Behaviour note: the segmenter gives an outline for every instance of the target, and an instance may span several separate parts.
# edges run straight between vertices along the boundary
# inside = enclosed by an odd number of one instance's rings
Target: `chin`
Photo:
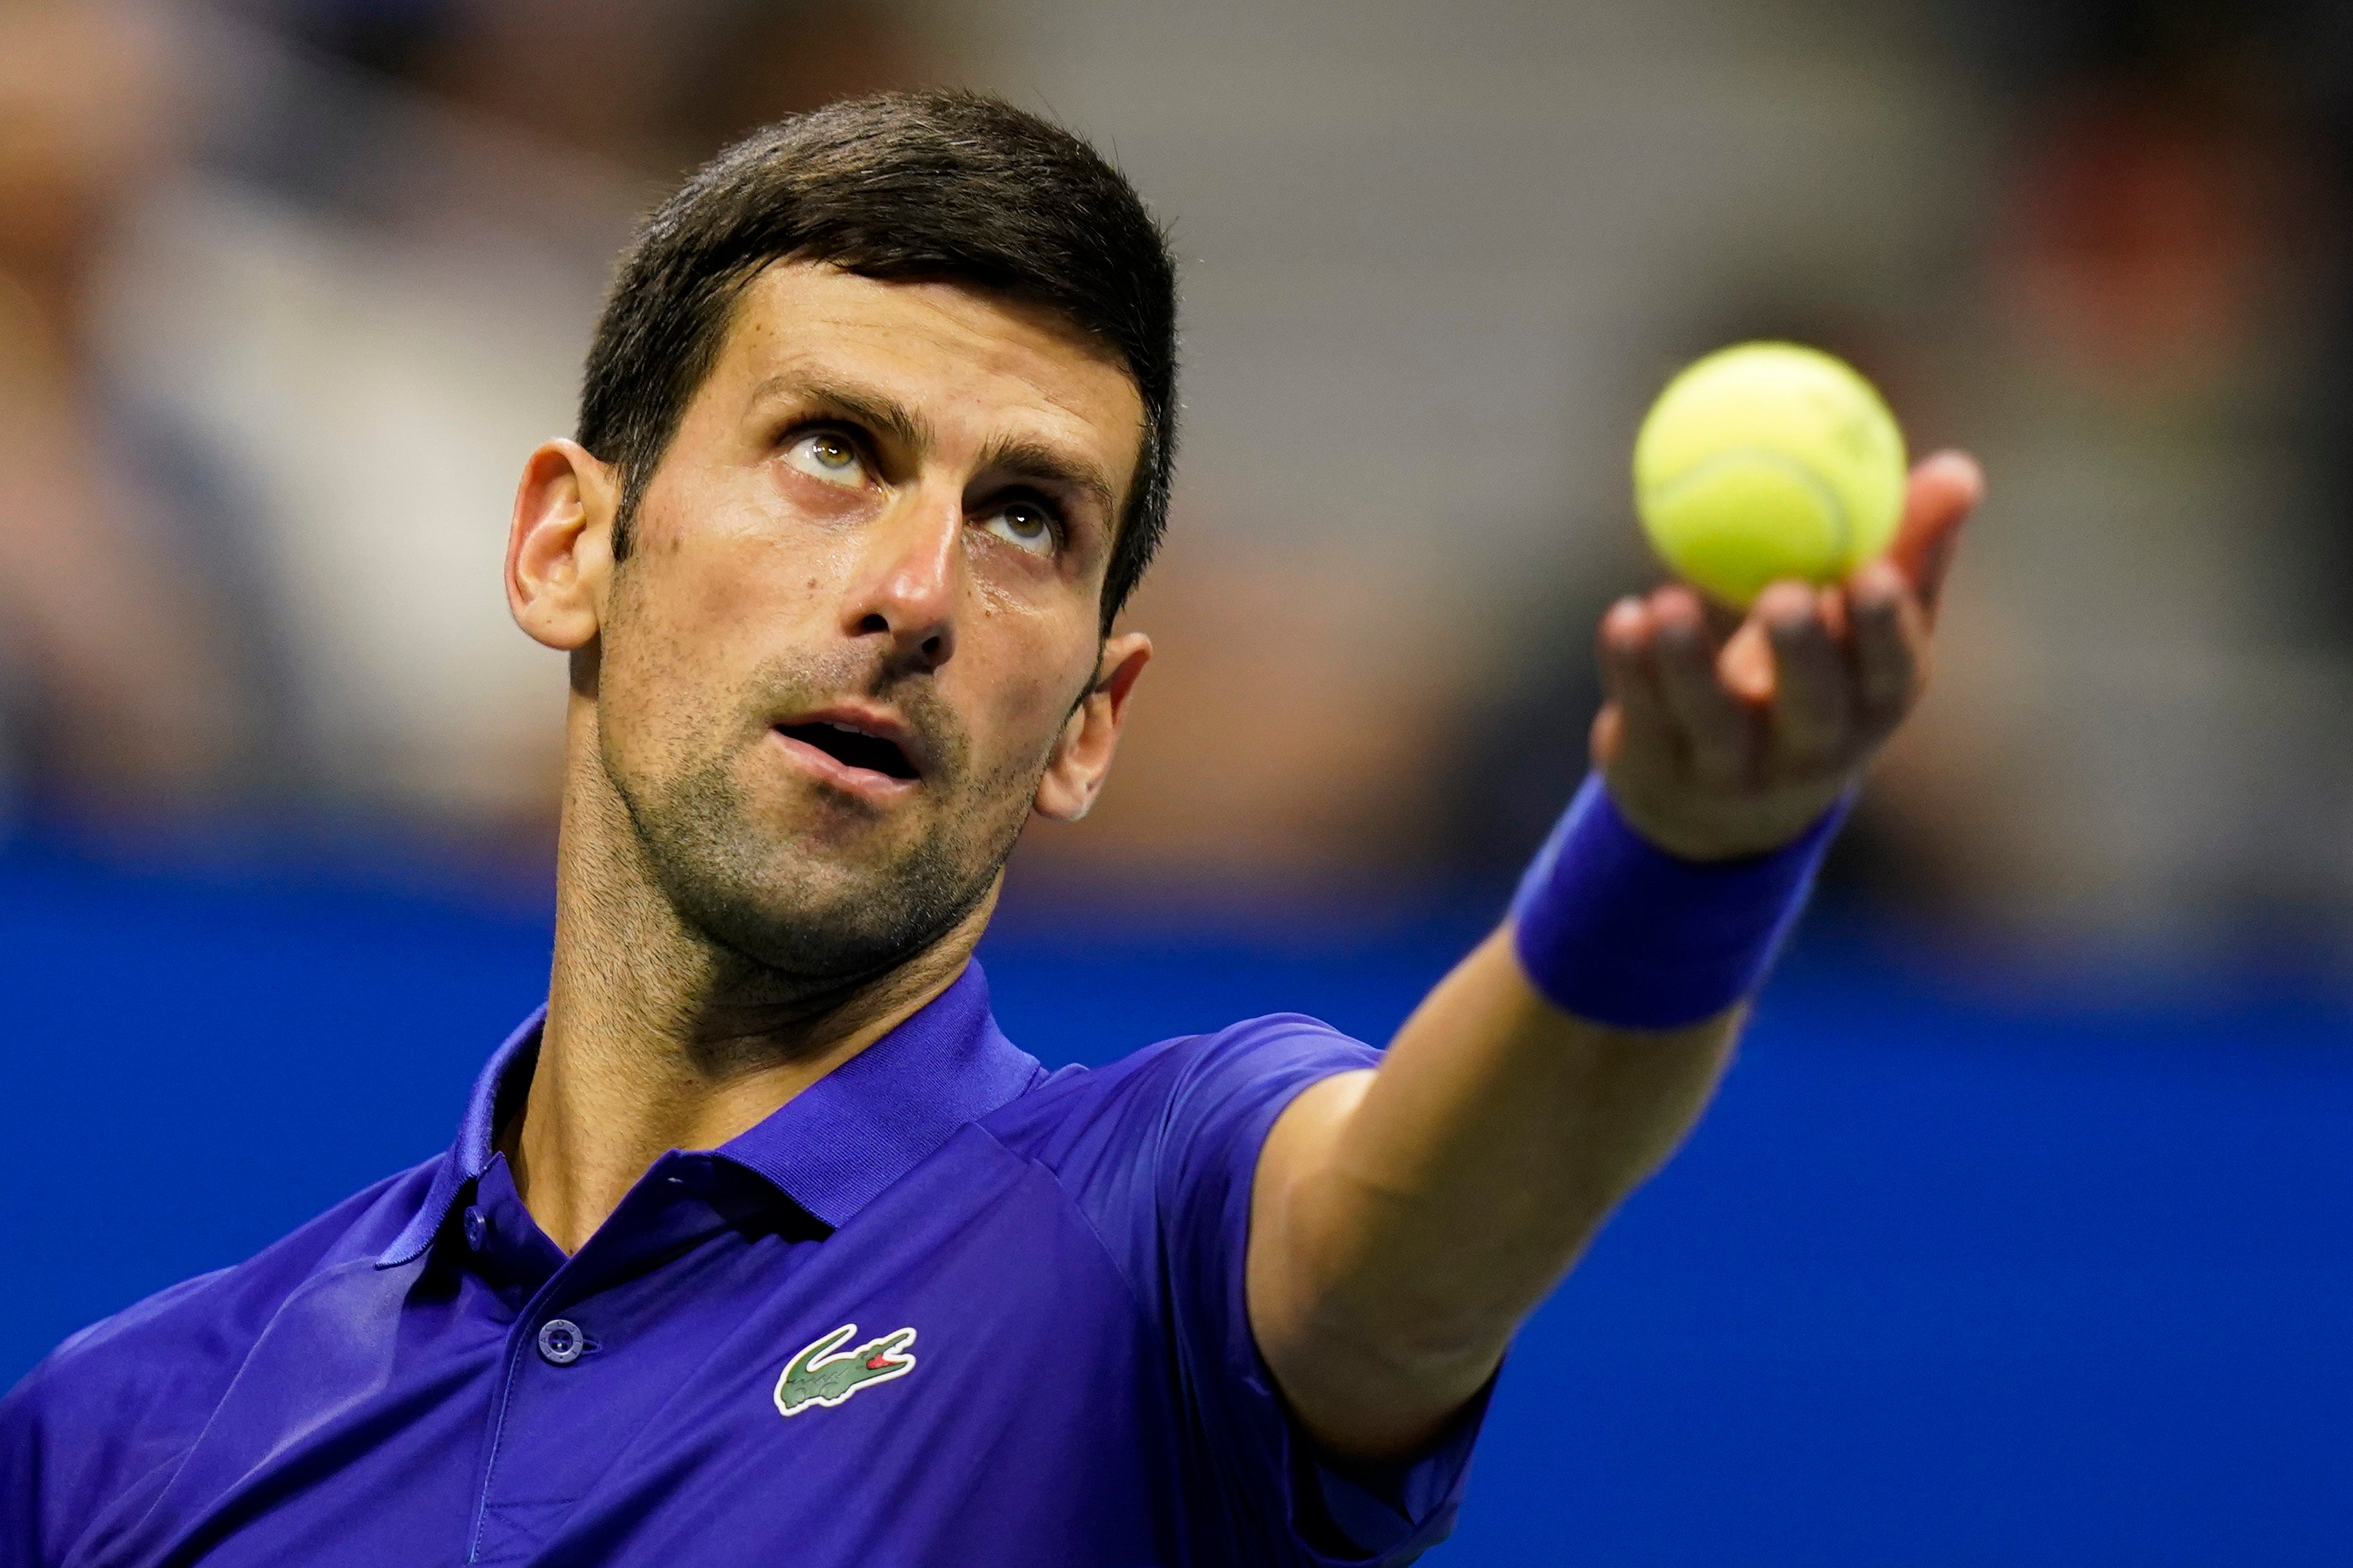
[[[994,872],[976,877],[951,867],[934,843],[902,855],[855,854],[797,844],[775,849],[757,876],[740,880],[722,876],[681,879],[672,884],[682,914],[728,948],[778,972],[808,981],[857,978],[901,963],[951,931],[987,895]]]

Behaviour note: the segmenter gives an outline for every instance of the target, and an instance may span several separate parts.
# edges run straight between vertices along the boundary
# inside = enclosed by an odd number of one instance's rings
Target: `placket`
[[[747,1205],[781,1201],[771,1188],[705,1154],[671,1152],[651,1167],[578,1254],[565,1259],[533,1225],[530,1237],[562,1259],[527,1300],[509,1331],[500,1385],[492,1399],[468,1562],[491,1564],[525,1557],[555,1531],[670,1390],[630,1373],[649,1358],[628,1353],[629,1336],[652,1334],[661,1314],[632,1306],[661,1288],[654,1276],[735,1224]],[[498,1231],[530,1221],[518,1200],[489,1205],[486,1224]]]

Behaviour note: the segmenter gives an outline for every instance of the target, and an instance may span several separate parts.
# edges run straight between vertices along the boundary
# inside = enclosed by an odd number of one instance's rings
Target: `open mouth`
[[[896,779],[913,780],[919,774],[899,745],[888,740],[828,721],[780,726],[780,733],[823,752],[848,767],[867,770]]]

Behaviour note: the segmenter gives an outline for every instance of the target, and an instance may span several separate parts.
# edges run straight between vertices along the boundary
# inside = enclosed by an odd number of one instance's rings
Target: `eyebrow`
[[[992,443],[984,452],[978,467],[983,471],[1002,471],[1034,481],[1077,491],[1097,505],[1107,523],[1116,519],[1117,495],[1112,484],[1096,468],[1038,443],[1018,438],[1007,438]]]
[[[934,431],[924,416],[885,394],[849,383],[811,379],[786,373],[768,377],[755,388],[751,400],[754,405],[780,398],[827,405],[848,417],[869,426],[914,451],[927,451],[934,443]]]
[[[913,451],[928,451],[934,444],[934,429],[924,416],[888,395],[850,383],[816,379],[786,373],[769,376],[755,388],[751,401],[755,405],[779,398],[826,405],[849,418],[870,426]],[[1097,505],[1107,522],[1115,519],[1118,509],[1117,489],[1097,468],[1036,441],[1007,437],[992,443],[981,455],[979,470],[1004,472],[1041,484],[1074,490]]]

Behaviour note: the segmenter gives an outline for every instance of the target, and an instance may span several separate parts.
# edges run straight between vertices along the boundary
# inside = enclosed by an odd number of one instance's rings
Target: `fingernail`
[[[1924,466],[1933,465],[1968,483],[1981,497],[1985,483],[1983,468],[1971,454],[1958,449],[1949,448],[1936,452],[1925,460]]]
[[[1906,586],[1900,574],[1891,563],[1882,560],[1868,563],[1855,574],[1851,584],[1851,598],[1856,605],[1876,610],[1889,607],[1903,595]]]
[[[1812,616],[1816,609],[1815,591],[1805,584],[1788,581],[1779,581],[1769,584],[1759,595],[1756,605],[1769,624],[1780,628],[1794,628]]]

